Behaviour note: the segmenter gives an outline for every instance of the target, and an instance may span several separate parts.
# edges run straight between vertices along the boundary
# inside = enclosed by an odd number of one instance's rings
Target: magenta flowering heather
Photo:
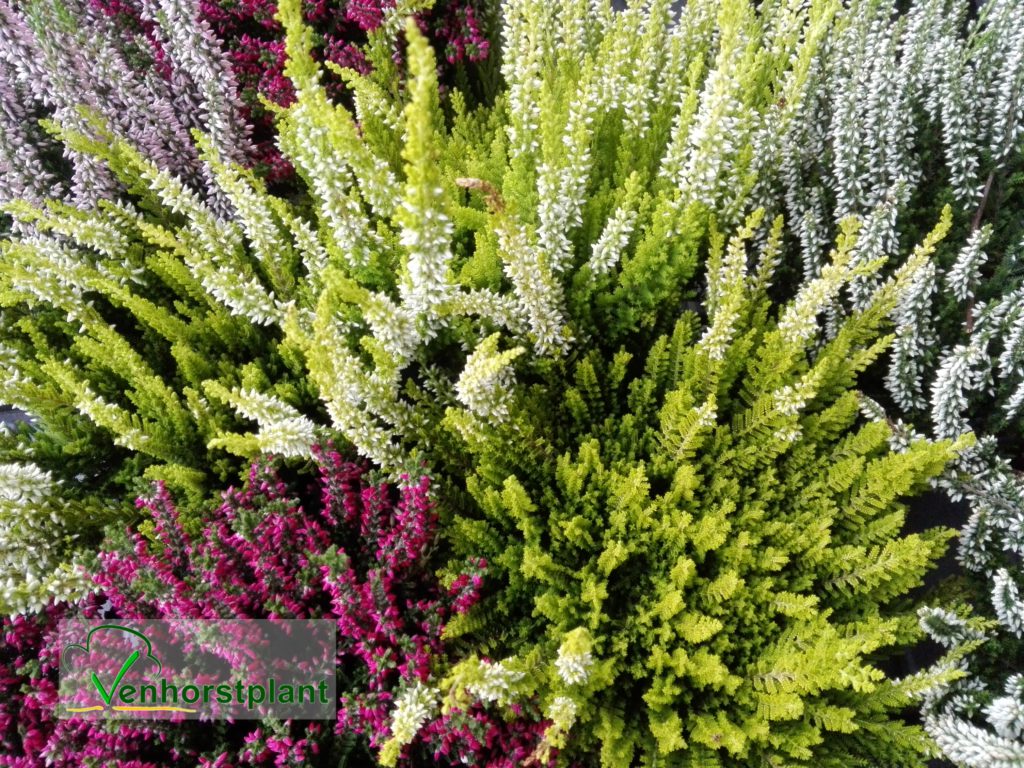
[[[284,480],[273,464],[254,464],[243,488],[230,488],[198,526],[182,521],[169,490],[161,484],[136,503],[147,516],[146,535],[131,532],[122,544],[99,555],[101,566],[93,578],[100,592],[74,607],[52,607],[40,615],[3,621],[4,643],[0,651],[0,757],[2,768],[31,768],[100,765],[116,768],[146,768],[176,764],[221,768],[338,765],[346,755],[360,763],[372,763],[372,750],[387,740],[395,694],[403,685],[428,682],[446,653],[441,637],[447,620],[470,609],[480,597],[487,563],[474,559],[444,587],[434,573],[438,523],[428,478],[405,478],[399,487],[372,481],[369,472],[328,447],[313,449],[318,469],[315,481]],[[338,723],[287,721],[281,724],[111,721],[54,720],[57,662],[53,648],[57,620],[73,609],[91,617],[148,618],[327,618],[338,622]],[[456,710],[427,722],[417,740],[403,751],[402,766],[458,764],[494,768],[522,765],[539,746],[546,726],[538,712],[517,705],[513,719],[477,704],[465,712]]]
[[[36,615],[0,618],[0,768],[81,768],[92,765],[102,765],[106,768],[161,768],[161,756],[195,757],[198,753],[170,747],[171,735],[166,728],[144,728],[115,721],[56,720],[59,650],[56,639],[58,622],[75,610],[94,617],[100,614],[101,606],[94,595],[73,608],[65,604],[51,605]]]

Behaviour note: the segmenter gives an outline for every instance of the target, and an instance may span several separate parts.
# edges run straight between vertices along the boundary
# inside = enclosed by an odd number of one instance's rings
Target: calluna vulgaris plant
[[[867,218],[857,258],[868,260],[887,253],[897,266],[906,247],[930,227],[943,204],[952,205],[953,227],[930,265],[916,277],[895,311],[896,335],[881,395],[891,411],[939,438],[952,438],[973,430],[980,438],[943,476],[941,484],[954,498],[966,498],[971,514],[958,539],[958,560],[976,578],[970,601],[981,616],[997,620],[987,625],[938,607],[921,615],[924,626],[940,643],[963,650],[978,648],[962,666],[970,674],[933,692],[926,705],[926,725],[948,755],[959,764],[976,768],[1024,763],[1024,718],[1018,671],[1024,663],[1024,601],[1020,596],[1024,490],[1018,461],[1023,446],[1020,413],[1024,397],[1024,303],[1020,264],[1024,235],[1020,210],[1024,185],[1024,5],[996,0],[975,4],[953,0],[915,0],[894,20],[892,3],[854,0],[842,11],[814,62],[798,112],[784,138],[776,198],[784,200],[788,223],[803,245],[799,255],[805,280],[817,275],[839,219],[853,213]],[[836,317],[863,302],[874,282],[862,279],[832,311]]]
[[[887,681],[877,663],[919,634],[909,592],[943,547],[943,532],[901,538],[903,497],[923,487],[956,454],[950,442],[902,441],[856,388],[856,377],[887,345],[880,325],[922,272],[949,218],[825,340],[817,327],[845,286],[873,280],[882,262],[857,258],[856,221],[843,223],[833,259],[786,305],[767,298],[783,246],[781,224],[754,213],[766,203],[816,58],[839,7],[833,2],[694,0],[671,22],[668,2],[638,3],[619,14],[603,3],[515,0],[504,7],[502,64],[507,90],[494,106],[472,109],[456,90],[441,108],[434,54],[414,23],[406,27],[407,88],[396,93],[390,59],[398,17],[371,41],[372,72],[346,74],[354,109],[335,104],[325,89],[298,1],[279,6],[295,101],[278,115],[279,144],[310,190],[309,205],[271,196],[254,176],[226,163],[209,140],[201,146],[218,189],[234,209],[229,220],[124,140],[61,133],[72,150],[100,157],[133,197],[89,210],[10,206],[23,228],[4,245],[0,286],[7,367],[0,397],[52,416],[33,443],[14,444],[9,455],[55,473],[76,443],[116,442],[114,458],[85,474],[86,488],[99,497],[143,472],[194,496],[263,449],[301,458],[318,431],[331,428],[391,474],[425,462],[444,502],[456,557],[486,555],[500,592],[447,631],[472,649],[440,679],[408,686],[395,697],[380,760],[392,764],[434,732],[426,723],[486,701],[504,712],[535,705],[546,721],[536,758],[615,766],[662,763],[694,766],[914,764],[928,742],[898,717],[913,693],[951,674]],[[54,552],[71,558],[74,543],[55,542]]]
[[[798,99],[802,73],[833,12],[830,4],[757,11],[742,1],[693,3],[674,27],[664,3],[616,14],[606,5],[596,15],[576,9],[588,34],[555,46],[556,19],[508,22],[505,67],[511,90],[496,107],[469,111],[458,91],[451,93],[451,128],[440,110],[434,58],[419,34],[410,38],[406,56],[413,73],[406,89],[394,92],[397,25],[385,25],[370,41],[371,74],[349,73],[355,112],[333,102],[322,84],[298,7],[281,6],[297,99],[279,118],[280,145],[311,191],[310,207],[270,195],[253,175],[225,162],[208,140],[200,147],[216,189],[233,210],[230,218],[129,142],[91,122],[88,136],[71,129],[60,134],[71,151],[94,158],[132,194],[90,207],[8,205],[21,230],[3,244],[0,265],[1,399],[39,416],[39,430],[7,440],[5,461],[51,473],[64,492],[129,517],[122,500],[140,476],[164,480],[191,501],[233,477],[260,451],[305,456],[319,429],[331,425],[389,471],[408,465],[424,438],[450,440],[436,429],[449,405],[471,420],[499,406],[501,374],[485,345],[475,358],[466,355],[501,327],[542,365],[601,329],[611,346],[637,330],[651,339],[684,295],[696,297],[695,275],[712,210],[732,222],[746,206],[762,155],[742,149],[742,137],[759,142],[789,114],[777,107],[777,88]],[[72,540],[53,538],[51,563],[68,562],[95,545],[96,531],[85,519]],[[597,247],[580,277],[567,270],[578,248],[564,234],[579,230]],[[562,295],[570,278],[582,282],[572,301],[582,310],[594,299],[594,314],[572,317]],[[488,208],[485,199],[502,186],[506,209]],[[27,600],[5,596],[0,611],[20,611]],[[724,148],[715,138],[724,125],[739,142]],[[541,68],[538,50],[563,62]],[[243,433],[250,418],[260,431]],[[38,602],[50,593],[32,588]]]
[[[46,135],[37,120],[50,117],[66,127],[91,133],[87,111],[102,118],[109,130],[137,148],[152,161],[208,195],[212,204],[223,205],[215,190],[207,190],[206,174],[189,132],[194,129],[205,131],[224,156],[243,163],[252,151],[232,71],[208,25],[198,18],[198,5],[192,0],[168,0],[145,5],[149,36],[160,43],[159,61],[131,30],[117,26],[83,0],[5,0],[0,6],[0,202],[23,198],[37,203],[52,197],[83,205],[118,199],[120,190],[113,175],[92,153],[75,151]]]
[[[227,51],[243,106],[242,117],[253,129],[253,156],[269,182],[289,181],[295,172],[276,147],[272,113],[263,103],[263,99],[280,106],[288,106],[294,99],[294,88],[284,74],[286,56],[283,29],[275,17],[276,4],[269,2],[236,2],[225,0],[199,0],[197,21],[208,25]],[[303,19],[316,33],[315,55],[319,61],[365,73],[372,66],[362,48],[368,34],[382,25],[386,15],[393,13],[394,3],[380,1],[339,3],[319,0],[303,4]],[[487,57],[490,45],[483,28],[490,24],[488,9],[482,3],[460,2],[438,2],[418,15],[421,30],[439,45],[448,65],[479,62]],[[116,20],[119,26],[137,30],[148,39],[158,60],[165,60],[163,48],[155,32],[159,29],[145,3],[116,0],[91,0],[93,6]],[[325,85],[332,98],[340,100],[345,92],[343,80],[331,72],[325,72]]]
[[[4,766],[78,766],[94,761],[121,768],[164,765],[181,759],[202,766],[336,765],[340,760],[381,744],[391,733],[390,711],[395,699],[431,680],[445,652],[440,636],[447,620],[468,610],[480,596],[485,563],[475,559],[453,574],[447,588],[438,583],[429,560],[437,538],[437,520],[427,478],[395,488],[372,481],[363,467],[351,463],[329,448],[315,450],[319,477],[308,495],[299,480],[287,485],[271,465],[255,464],[243,489],[229,489],[197,535],[184,530],[168,490],[161,485],[137,503],[147,514],[147,535],[132,533],[120,548],[102,552],[92,580],[99,593],[76,606],[49,607],[37,614],[5,620],[6,645],[0,684],[5,692],[0,718]],[[87,616],[130,619],[189,618],[319,618],[338,622],[339,715],[335,725],[286,721],[278,724],[231,723],[130,723],[54,719],[57,653],[54,649],[56,620],[78,609]],[[521,764],[538,748],[545,726],[529,703],[502,712],[486,700],[473,700],[462,710],[426,717],[422,738],[405,750],[403,765],[466,760],[473,765],[507,768]]]

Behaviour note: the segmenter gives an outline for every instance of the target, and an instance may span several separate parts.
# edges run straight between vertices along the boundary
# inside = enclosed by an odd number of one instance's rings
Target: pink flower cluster
[[[169,746],[170,735],[167,731],[111,721],[104,723],[77,719],[55,720],[58,691],[59,650],[56,638],[58,622],[73,611],[80,611],[86,615],[99,616],[101,600],[94,597],[84,601],[81,606],[52,605],[37,615],[0,619],[0,763],[3,768],[81,768],[92,765],[110,766],[114,768],[160,768],[164,764],[157,755],[187,757],[188,753]]]
[[[427,478],[404,478],[399,488],[372,481],[365,467],[347,461],[330,447],[314,449],[319,472],[315,481],[286,483],[272,465],[254,464],[244,487],[224,492],[221,503],[203,518],[201,534],[190,536],[168,489],[159,483],[151,495],[136,502],[152,522],[149,534],[131,533],[128,546],[100,554],[101,569],[93,577],[100,592],[77,607],[53,607],[43,614],[3,622],[4,643],[0,655],[0,765],[4,768],[101,765],[122,768],[145,768],[182,761],[209,768],[295,766],[339,763],[332,757],[357,735],[372,749],[387,740],[395,690],[412,682],[427,682],[446,650],[440,637],[449,618],[469,610],[480,598],[487,563],[475,559],[446,588],[438,581],[431,555],[436,548],[438,522]],[[73,609],[90,616],[129,618],[331,618],[338,623],[339,718],[335,726],[291,721],[272,731],[251,724],[131,723],[53,719],[57,665],[52,635],[60,617]],[[459,763],[490,768],[507,768],[523,764],[538,747],[546,726],[539,712],[516,707],[513,716],[478,706],[431,720],[403,756],[404,765]]]
[[[519,768],[524,765],[539,768],[554,764],[557,753],[552,750],[547,763],[540,759],[538,749],[549,724],[533,706],[528,712],[522,705],[511,704],[513,719],[497,719],[490,710],[476,704],[467,711],[453,709],[450,714],[433,720],[425,726],[423,736],[432,747],[434,760],[441,764],[485,765],[489,768]]]

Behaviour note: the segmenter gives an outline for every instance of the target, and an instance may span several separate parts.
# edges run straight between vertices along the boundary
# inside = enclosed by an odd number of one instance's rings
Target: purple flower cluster
[[[437,580],[431,555],[436,544],[438,522],[427,478],[404,478],[400,487],[372,482],[367,471],[329,447],[315,449],[318,479],[296,493],[296,483],[286,483],[272,464],[254,464],[244,487],[224,492],[221,503],[204,518],[200,535],[190,535],[168,489],[161,484],[136,504],[148,515],[147,533],[131,533],[126,546],[100,554],[101,567],[93,577],[99,592],[79,606],[54,606],[41,615],[3,621],[4,644],[0,657],[0,764],[5,768],[93,765],[144,768],[182,761],[211,768],[337,764],[333,756],[357,735],[372,749],[387,740],[395,690],[408,683],[428,681],[445,652],[441,638],[447,620],[470,609],[480,597],[487,563],[473,560],[446,588]],[[332,618],[338,625],[339,716],[334,728],[318,723],[290,721],[275,729],[237,723],[151,722],[54,721],[57,664],[54,636],[57,621],[72,610],[91,616],[130,618]],[[477,705],[466,712],[455,711],[428,722],[420,736],[403,754],[404,765],[458,763],[503,768],[522,764],[538,749],[546,725],[538,711],[516,707],[512,718]]]

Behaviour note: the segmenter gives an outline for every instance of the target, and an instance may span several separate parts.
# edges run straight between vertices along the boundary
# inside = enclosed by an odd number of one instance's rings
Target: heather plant
[[[112,519],[111,513],[93,500],[64,492],[61,481],[31,461],[0,463],[0,595],[0,615],[37,612],[54,601],[67,601],[81,596],[88,590],[88,581],[82,572],[82,566],[99,542],[98,527]]]
[[[90,134],[90,122],[83,108],[101,117],[110,131],[130,143],[152,161],[218,202],[215,191],[207,189],[205,172],[189,132],[201,129],[226,157],[241,163],[249,154],[248,127],[242,118],[233,74],[210,29],[198,16],[198,4],[186,0],[146,4],[147,33],[161,44],[159,59],[138,38],[143,34],[117,25],[93,9],[85,0],[29,0],[25,2],[3,2],[0,13],[0,203],[20,198],[36,202],[54,198],[85,206],[118,199],[121,190],[111,172],[92,153],[74,151],[40,129],[38,119],[46,116],[69,128]]]
[[[901,726],[898,713],[929,680],[887,681],[869,659],[917,636],[915,613],[889,604],[913,585],[941,550],[940,535],[899,540],[902,513],[896,498],[919,488],[953,456],[948,446],[925,443],[886,459],[890,427],[874,421],[842,470],[849,484],[813,484],[831,501],[802,519],[785,493],[773,501],[763,476],[793,445],[793,493],[847,454],[809,447],[819,438],[829,445],[857,421],[853,379],[885,346],[873,336],[949,224],[948,217],[909,263],[819,357],[809,355],[817,320],[844,285],[874,275],[880,261],[851,263],[855,240],[845,231],[835,264],[783,314],[775,346],[758,344],[772,335],[764,292],[780,247],[777,225],[757,274],[747,279],[743,239],[727,248],[702,209],[699,194],[722,195],[702,202],[731,223],[748,202],[725,203],[732,188],[665,186],[666,199],[610,211],[608,227],[584,224],[575,240],[573,195],[547,196],[551,189],[583,190],[609,150],[589,152],[604,125],[601,112],[587,113],[559,91],[556,65],[508,64],[510,114],[506,165],[484,155],[457,184],[478,195],[492,223],[475,227],[472,259],[458,276],[479,276],[474,303],[493,302],[488,324],[467,338],[457,321],[464,292],[430,277],[456,273],[459,250],[444,249],[471,216],[445,204],[450,216],[428,215],[401,242],[417,249],[399,274],[398,302],[360,285],[381,278],[381,228],[352,230],[357,221],[336,207],[332,224],[365,250],[343,249],[349,263],[331,264],[305,353],[333,420],[362,452],[389,466],[410,449],[444,457],[436,469],[456,475],[448,499],[467,475],[470,493],[454,522],[452,540],[488,554],[506,585],[501,596],[456,631],[474,639],[492,659],[470,657],[437,688],[396,701],[394,719],[404,725],[432,706],[456,706],[471,685],[506,703],[518,693],[539,697],[550,721],[544,745],[587,762],[629,766],[633,759],[695,765],[746,765],[757,759],[844,766],[852,761],[911,762],[927,742],[919,730]],[[600,381],[630,382],[630,363],[621,347],[645,349],[677,318],[709,232],[707,307],[715,319],[692,356],[726,368],[720,390],[702,364],[693,363],[692,385],[708,381],[725,410],[701,474],[723,478],[719,506],[697,492],[699,470],[655,450],[657,428],[637,417],[640,400],[602,405]],[[507,49],[551,55],[585,93],[589,60],[584,53],[581,77],[568,46],[575,17],[525,3],[506,11]],[[798,576],[787,583],[784,548],[760,584],[743,554],[758,550],[767,520],[795,514],[790,544],[812,519],[823,521],[821,571],[810,576],[806,556],[791,554]],[[403,154],[420,181],[399,212],[408,219],[444,194],[443,152],[428,153],[441,121],[435,112],[410,132]],[[668,394],[683,377],[682,350],[664,365],[680,377],[651,394],[650,412],[671,411],[679,444],[719,425],[717,405],[693,395],[670,407]],[[283,145],[306,98],[326,112],[314,78],[295,72],[299,102],[281,123]],[[809,622],[788,634],[770,595],[777,589],[800,596],[790,619]],[[731,560],[723,531],[750,512],[750,529]],[[468,348],[462,371],[450,371],[423,352]],[[410,29],[409,61],[414,73],[431,72],[423,46]],[[838,424],[828,437],[802,432],[817,421],[818,407]],[[659,188],[653,175],[623,183],[623,196]],[[403,727],[381,752],[386,763],[416,730]],[[410,86],[412,106],[436,104],[422,79]],[[618,504],[625,508],[616,540],[600,537]],[[744,456],[733,484],[721,469],[733,450]],[[863,492],[870,512],[845,518],[849,500]],[[293,144],[315,159],[324,154],[304,133]],[[562,113],[571,128],[530,134]],[[573,389],[572,361],[580,356],[590,363]],[[365,194],[384,198],[383,177],[365,183]],[[513,300],[497,305],[493,287],[511,286]],[[853,666],[819,673],[838,654]],[[353,156],[357,184],[368,160]],[[766,235],[755,217],[746,237]],[[634,229],[633,210],[653,217]],[[538,89],[517,104],[517,87]],[[297,318],[288,333],[308,335]],[[676,550],[657,537],[677,534]],[[317,193],[328,201],[334,191],[325,184]],[[536,85],[534,71],[555,81]],[[741,342],[730,358],[733,330]],[[572,443],[573,416],[582,431]],[[357,311],[338,312],[346,299]],[[611,117],[615,140],[624,134]]]
[[[318,432],[328,427],[393,476],[427,465],[445,501],[451,544],[486,555],[500,592],[448,632],[474,647],[441,679],[409,684],[391,700],[380,760],[394,764],[432,734],[430,719],[468,713],[448,751],[485,743],[473,708],[484,702],[506,715],[533,705],[545,721],[535,759],[626,767],[633,762],[739,766],[758,760],[794,765],[913,764],[927,740],[897,717],[912,693],[953,673],[890,681],[878,670],[879,659],[918,636],[908,592],[942,549],[942,532],[901,538],[902,498],[924,486],[955,453],[950,443],[898,442],[878,413],[859,421],[855,378],[886,346],[879,327],[927,265],[949,219],[826,340],[818,323],[846,285],[874,280],[882,261],[858,258],[855,220],[843,224],[834,258],[790,305],[774,305],[766,295],[783,247],[781,225],[754,214],[782,157],[777,139],[790,128],[837,7],[832,3],[696,0],[671,20],[668,2],[637,3],[618,14],[607,3],[514,1],[504,7],[502,68],[507,90],[493,106],[472,108],[457,91],[441,106],[434,52],[414,22],[405,26],[406,89],[394,92],[396,13],[370,41],[371,72],[340,71],[352,91],[353,110],[330,99],[297,1],[279,7],[295,101],[278,113],[279,144],[310,190],[309,208],[267,193],[263,183],[202,145],[212,176],[234,210],[230,221],[125,141],[61,132],[69,147],[101,157],[135,199],[87,211],[19,204],[8,208],[25,229],[5,244],[0,296],[13,322],[4,397],[83,416],[127,453],[123,463],[199,496],[211,480],[266,449],[300,460]],[[128,254],[123,270],[101,255]]]
[[[294,88],[284,72],[286,58],[283,28],[275,17],[276,4],[268,2],[236,2],[225,0],[199,0],[197,20],[210,28],[227,53],[243,107],[242,118],[253,127],[252,159],[258,172],[270,182],[293,182],[294,170],[276,146],[272,105],[287,106],[294,100]],[[320,0],[302,5],[303,19],[316,35],[314,54],[320,62],[365,73],[371,66],[363,50],[369,34],[381,26],[385,18],[395,13],[394,2],[353,2],[345,4]],[[448,67],[455,69],[450,78],[469,84],[463,67],[486,60],[490,45],[486,30],[494,24],[487,5],[471,2],[438,2],[416,14],[421,29],[438,46]],[[147,13],[145,3],[116,0],[92,0],[93,7],[144,36],[160,59],[164,50],[155,31],[160,29]],[[342,78],[326,70],[324,84],[332,99],[342,99],[346,91]]]
[[[364,467],[347,461],[330,448],[316,449],[317,477],[308,490],[300,474],[287,483],[271,464],[255,464],[244,487],[226,491],[197,534],[185,530],[166,486],[158,485],[137,503],[146,514],[145,533],[131,532],[117,545],[109,541],[90,580],[98,593],[73,606],[50,606],[37,613],[7,619],[0,732],[5,754],[0,765],[24,768],[46,765],[78,766],[95,760],[106,766],[158,766],[185,759],[198,766],[338,765],[340,760],[371,761],[369,752],[391,735],[391,703],[432,678],[445,652],[440,636],[449,619],[470,609],[480,596],[486,564],[475,558],[451,573],[447,587],[438,582],[431,559],[436,544],[438,523],[427,478],[405,479],[401,488],[375,482]],[[198,618],[311,618],[335,620],[338,628],[339,715],[335,725],[290,721],[272,723],[114,722],[54,719],[58,654],[53,648],[57,619],[74,613],[123,619]],[[500,716],[487,699],[471,701],[463,710],[426,718],[423,737],[403,755],[402,765],[458,762],[500,768],[521,764],[535,749],[544,732],[543,721],[528,703]]]
[[[186,506],[239,474],[260,451],[301,458],[322,430],[331,428],[391,473],[439,458],[453,434],[442,423],[450,406],[470,433],[478,420],[501,416],[507,365],[519,345],[537,371],[579,345],[653,339],[697,290],[695,278],[714,212],[724,227],[741,217],[767,151],[767,136],[788,120],[777,94],[796,104],[807,64],[835,9],[827,2],[755,7],[742,0],[710,0],[689,5],[676,24],[665,1],[614,13],[610,7],[511,5],[506,12],[504,72],[510,91],[493,106],[470,109],[458,90],[441,107],[435,55],[417,28],[409,28],[405,56],[411,76],[403,90],[393,88],[399,69],[391,58],[402,29],[398,13],[373,34],[367,50],[372,72],[340,71],[352,89],[353,109],[331,100],[298,6],[285,2],[280,9],[297,100],[279,114],[280,145],[311,191],[308,205],[269,194],[256,175],[229,162],[208,137],[199,150],[225,212],[136,146],[90,116],[85,128],[52,126],[65,146],[108,170],[127,194],[89,208],[16,201],[5,207],[20,229],[1,245],[0,298],[4,371],[0,399],[39,416],[41,429],[6,448],[9,463],[31,459],[75,492],[131,517],[121,501],[140,478],[166,481]],[[716,138],[726,127],[733,140],[724,147]]]
[[[930,695],[926,709],[928,728],[952,759],[964,766],[1010,765],[1024,761],[1024,728],[1016,670],[1024,663],[1021,540],[1024,489],[1017,464],[1023,445],[1019,410],[1024,400],[1022,330],[1024,321],[1020,261],[1024,240],[1020,217],[1024,116],[1024,6],[996,0],[979,4],[976,15],[966,1],[924,0],[908,4],[895,21],[889,2],[849,2],[816,57],[799,112],[783,142],[779,187],[792,231],[800,241],[804,279],[816,276],[839,219],[853,213],[867,218],[860,259],[904,252],[945,203],[953,209],[952,233],[939,248],[933,265],[920,274],[895,311],[896,337],[877,395],[891,412],[936,437],[951,438],[974,430],[978,443],[955,462],[940,483],[954,499],[966,499],[971,513],[958,541],[958,561],[973,578],[963,595],[990,624],[937,608],[921,617],[929,632],[945,646],[975,650],[963,665],[970,674]],[[834,318],[857,306],[872,289],[872,281],[859,281],[832,310]]]
[[[956,453],[951,444],[900,439],[854,387],[857,376],[889,342],[877,331],[933,245],[937,232],[830,341],[819,340],[816,320],[842,286],[880,267],[854,263],[849,223],[832,262],[785,307],[775,309],[765,293],[780,229],[758,250],[758,268],[747,271],[748,251],[742,235],[731,239],[708,282],[713,307],[707,326],[688,314],[642,358],[623,348],[611,358],[593,350],[565,363],[566,376],[523,382],[510,393],[509,420],[484,427],[470,441],[469,503],[452,523],[455,547],[484,553],[503,587],[499,595],[448,628],[448,637],[475,637],[491,660],[469,656],[432,694],[439,707],[457,703],[465,686],[494,684],[503,699],[538,698],[551,723],[544,743],[585,764],[620,766],[658,763],[685,766],[916,764],[929,742],[920,729],[905,724],[901,713],[935,678],[887,679],[877,661],[920,635],[913,603],[904,598],[944,549],[950,533],[937,530],[902,537],[903,498],[926,486]]]

